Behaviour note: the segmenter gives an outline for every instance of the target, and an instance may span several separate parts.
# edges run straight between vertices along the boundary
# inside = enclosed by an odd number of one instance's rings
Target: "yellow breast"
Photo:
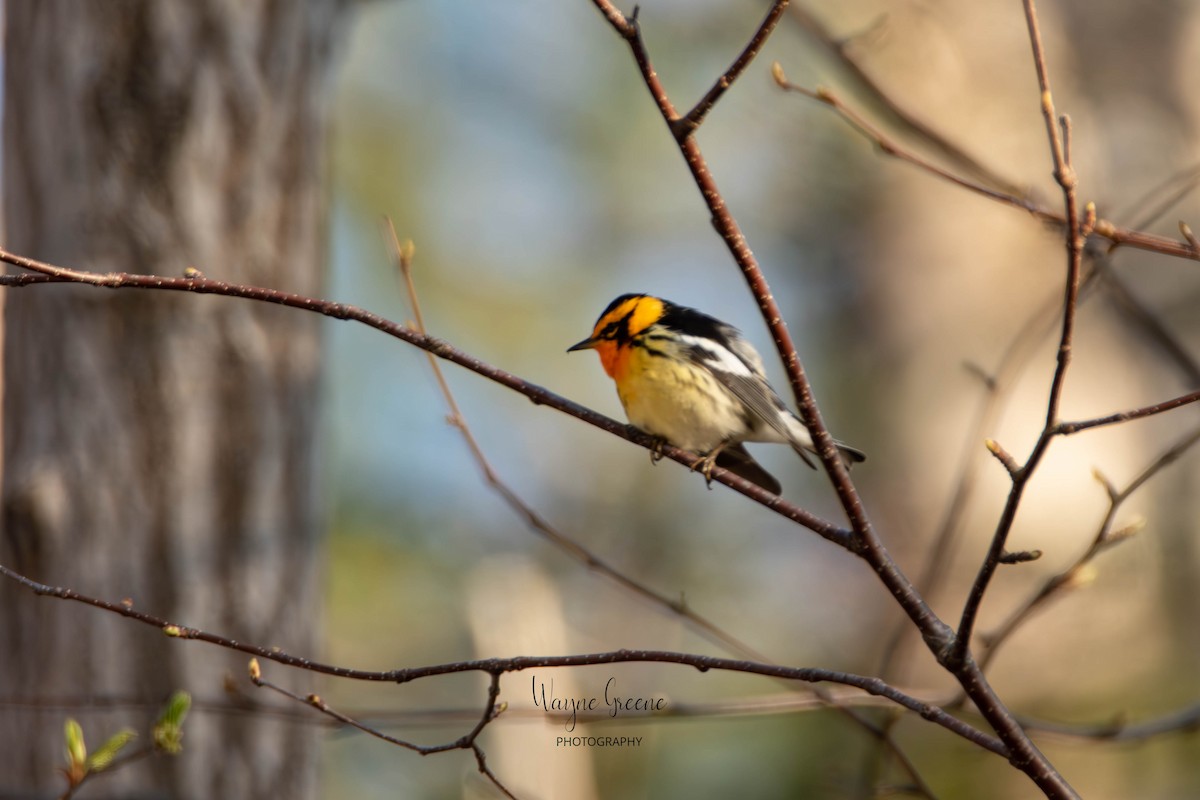
[[[644,431],[662,437],[676,446],[699,453],[707,452],[727,439],[744,437],[746,426],[740,403],[706,370],[689,362],[668,357],[650,355],[643,348],[627,347],[615,358],[613,375],[621,402],[631,423]]]

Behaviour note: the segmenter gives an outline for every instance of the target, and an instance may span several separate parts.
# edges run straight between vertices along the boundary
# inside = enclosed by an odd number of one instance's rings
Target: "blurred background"
[[[777,88],[769,74],[775,60],[797,85],[830,88],[907,148],[964,175],[965,168],[903,122],[839,56],[838,47],[901,108],[975,157],[974,181],[1002,182],[1054,211],[1060,209],[1021,4],[856,1],[790,10],[757,60],[705,121],[697,139],[781,306],[832,434],[869,454],[853,476],[886,547],[914,580],[939,563],[928,599],[954,625],[1010,485],[982,445],[990,437],[1024,461],[1044,422],[1065,269],[1063,235],[1020,210],[974,195],[883,154],[824,106]],[[774,384],[791,400],[767,330],[622,42],[589,2],[449,4],[410,0],[358,4],[348,19],[331,109],[330,265],[323,296],[403,321],[413,317],[380,224],[385,214],[416,247],[414,275],[429,332],[485,361],[621,420],[616,392],[591,353],[566,354],[615,295],[642,290],[706,311],[741,328],[764,355]],[[322,570],[324,661],[376,671],[492,656],[572,654],[627,647],[738,656],[675,615],[589,570],[534,532],[488,487],[448,413],[423,352],[354,324],[324,320],[321,435],[328,534]],[[871,572],[847,552],[669,461],[653,466],[644,451],[447,364],[446,376],[468,424],[498,476],[557,529],[630,577],[687,606],[775,662],[881,675],[925,698],[946,699],[954,691]],[[1008,546],[1043,551],[1039,561],[1001,568],[985,601],[978,630],[984,637],[1084,554],[1101,529],[1141,531],[1092,560],[997,649],[988,670],[996,689],[1024,719],[1071,726],[1136,723],[1200,703],[1198,481],[1200,409],[1193,407],[1055,441],[1028,491]],[[510,674],[501,682],[508,711],[480,739],[490,766],[519,796],[544,798],[871,797],[910,782],[874,738],[833,710],[788,710],[808,694],[767,680],[657,664]],[[1178,219],[1200,226],[1200,101],[1191,83],[1200,70],[1200,9],[1193,4],[1063,1],[1039,4],[1057,109],[1072,116],[1080,196],[1109,220],[1178,239]],[[1078,420],[1157,402],[1198,388],[1200,272],[1194,263],[1095,241],[1062,412]],[[744,46],[768,7],[766,1],[642,0],[639,20],[652,59],[675,105],[688,109]],[[359,735],[334,731],[321,737],[321,797],[496,797],[467,752],[423,757]],[[1036,742],[1086,798],[1176,797],[1200,794],[1194,732],[1121,743],[1045,734]],[[395,686],[314,679],[304,689],[401,737],[427,745],[451,741],[471,728],[485,698],[485,678],[468,674]],[[1030,797],[1035,787],[1005,762],[919,719],[872,707],[937,797]],[[535,707],[531,688],[553,679],[557,697],[602,697],[610,677],[624,696],[663,698],[675,712],[763,704],[775,711],[581,722],[574,735],[642,738],[636,748],[560,747],[565,722]],[[750,446],[795,502],[825,518],[842,520],[828,481],[782,447]],[[1121,491],[1175,449],[1178,457],[1130,495],[1113,513],[1099,474]]]
[[[1006,494],[1008,479],[981,445],[990,436],[1023,461],[1044,420],[1065,264],[1062,236],[1018,210],[978,197],[882,155],[825,107],[776,88],[769,75],[774,60],[802,87],[827,86],[902,143],[942,164],[948,160],[897,121],[801,18],[813,15],[892,99],[1043,206],[1060,210],[1021,5],[851,2],[786,15],[761,56],[701,128],[699,142],[781,305],[832,432],[870,454],[854,476],[884,539],[908,575],[922,576],[963,473],[974,476],[944,573],[930,599],[940,615],[955,622]],[[367,5],[356,18],[336,100],[332,296],[402,319],[410,315],[378,228],[384,212],[417,244],[416,280],[431,332],[484,359],[620,419],[616,393],[591,354],[563,354],[617,293],[646,290],[736,323],[765,355],[776,386],[784,381],[763,323],[622,43],[588,3],[494,4],[467,15],[432,3]],[[479,656],[655,647],[724,654],[672,615],[637,599],[533,535],[483,484],[419,353],[351,325],[329,324],[330,488],[335,497],[329,568],[328,655],[338,662],[377,668]],[[670,463],[651,467],[643,452],[450,367],[449,381],[482,448],[502,477],[567,536],[779,661],[876,674],[901,616],[871,573],[846,553]],[[1190,449],[1119,508],[1113,529],[1145,521],[1141,535],[1097,557],[1068,590],[1021,626],[991,664],[996,688],[1024,716],[1061,722],[1139,721],[1196,701],[1197,457]],[[1197,100],[1188,80],[1200,66],[1200,14],[1191,4],[1040,3],[1057,109],[1072,116],[1081,199],[1096,201],[1100,216],[1178,238],[1177,219],[1197,221]],[[846,796],[907,781],[864,733],[831,710],[788,715],[585,726],[587,733],[645,736],[639,749],[570,751],[554,747],[555,724],[511,719],[488,731],[488,755],[514,788],[541,797]],[[1063,416],[1086,419],[1194,390],[1200,279],[1195,263],[1124,249],[1096,261],[1108,275],[1085,292]],[[1055,442],[1022,508],[1009,547],[1044,551],[1040,561],[1001,570],[985,603],[979,630],[985,634],[1088,548],[1109,508],[1095,469],[1120,489],[1200,424],[1194,407]],[[741,49],[767,4],[646,1],[639,20],[655,66],[677,106],[688,108]],[[1200,791],[1191,733],[1122,745],[1043,738],[1038,742],[1086,797],[1179,796]],[[328,744],[326,779],[331,796],[452,795],[476,782],[470,758],[413,758],[349,736]],[[1033,789],[1007,765],[915,719],[902,720],[896,737],[941,796],[1026,797]],[[578,670],[554,678],[589,696],[615,671],[622,685],[681,705],[788,695],[772,682],[652,667]],[[333,684],[332,696],[400,708],[469,707],[483,684],[478,680],[380,691]],[[781,448],[751,447],[783,481],[785,496],[821,515],[840,518],[828,483]],[[906,639],[888,666],[897,682],[933,694],[951,689],[920,645]],[[511,709],[530,711],[526,674],[503,681]],[[1141,306],[1189,355],[1172,355],[1135,309]],[[971,366],[1001,379],[996,406],[980,426],[988,391]]]

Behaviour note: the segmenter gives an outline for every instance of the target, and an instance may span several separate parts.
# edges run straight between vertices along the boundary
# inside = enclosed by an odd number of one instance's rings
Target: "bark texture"
[[[0,501],[0,561],[38,580],[110,599],[129,598],[137,608],[248,641],[314,654],[318,625],[316,545],[322,510],[315,473],[315,428],[320,356],[317,316],[222,298],[53,286],[8,292],[4,349],[4,465]],[[17,0],[6,4],[4,170],[5,246],[24,255],[83,269],[179,275],[189,265],[213,276],[319,295],[326,249],[326,108],[340,12],[336,0],[279,3],[272,0]],[[0,583],[0,694],[36,701],[33,707],[0,712],[0,796],[62,789],[62,722],[77,717],[92,748],[122,725],[133,726],[144,743],[153,712],[138,707],[60,707],[49,702],[90,697],[155,702],[183,687],[198,701],[226,699],[226,674],[243,688],[246,658],[197,643],[183,642],[80,605],[38,597]],[[201,706],[188,718],[182,756],[147,759],[96,782],[97,796],[197,798],[306,797],[315,793],[313,732],[258,715],[206,712]]]

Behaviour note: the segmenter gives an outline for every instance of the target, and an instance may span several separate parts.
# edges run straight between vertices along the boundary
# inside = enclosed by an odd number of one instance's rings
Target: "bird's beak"
[[[599,341],[593,337],[589,337],[568,348],[566,352],[570,352],[589,349],[594,349],[599,343]]]

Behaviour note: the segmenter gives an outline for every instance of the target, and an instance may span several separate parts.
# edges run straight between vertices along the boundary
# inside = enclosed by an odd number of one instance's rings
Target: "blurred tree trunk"
[[[1,562],[41,581],[116,600],[128,597],[138,609],[254,643],[312,655],[319,626],[316,555],[322,508],[315,473],[315,429],[319,368],[319,318],[310,314],[225,298],[56,286],[9,291],[6,301]],[[6,4],[4,170],[5,245],[18,253],[78,268],[178,275],[192,265],[211,277],[319,294],[326,249],[326,110],[340,15],[338,0],[295,2],[191,0],[15,0]],[[74,603],[39,598],[4,581],[0,588],[0,694],[43,707],[0,710],[0,795],[60,790],[64,718],[78,717],[92,749],[121,725],[132,725],[145,743],[153,712],[143,707],[49,706],[79,697],[158,702],[180,687],[202,700],[224,701],[227,673],[243,688],[247,657],[169,638],[154,630]],[[312,730],[259,715],[214,713],[199,708],[187,720],[182,756],[150,758],[97,781],[102,796],[196,798],[306,797],[316,793],[315,740]],[[312,688],[311,676],[298,675],[299,687]]]

